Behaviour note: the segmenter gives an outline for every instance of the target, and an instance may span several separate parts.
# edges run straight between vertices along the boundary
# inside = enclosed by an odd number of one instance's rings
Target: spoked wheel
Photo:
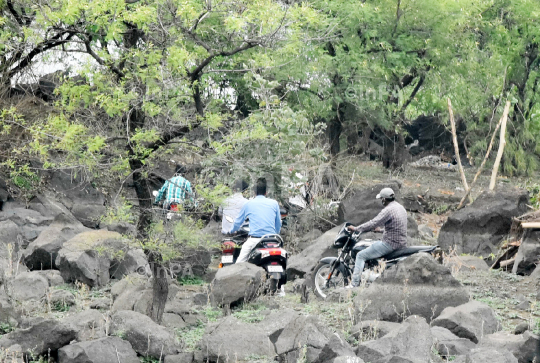
[[[313,274],[314,291],[316,295],[325,300],[331,290],[340,287],[344,287],[346,283],[345,276],[337,269],[334,270],[329,280],[328,278],[332,268],[332,264],[324,264],[320,263],[315,269],[314,276]]]

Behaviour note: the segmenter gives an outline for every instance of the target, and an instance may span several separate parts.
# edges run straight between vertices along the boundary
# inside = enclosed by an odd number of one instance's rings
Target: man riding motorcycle
[[[359,252],[356,256],[355,265],[351,284],[345,287],[350,289],[359,286],[362,272],[366,261],[384,256],[395,250],[401,249],[407,247],[407,213],[404,207],[396,201],[394,191],[390,188],[383,188],[375,198],[381,199],[384,209],[373,219],[357,227],[349,226],[348,229],[354,232],[363,232],[370,231],[376,228],[384,225],[384,232],[382,237],[382,241],[376,241],[367,248]]]
[[[266,197],[267,188],[266,179],[261,178],[257,181],[256,188],[256,197],[244,204],[229,233],[233,233],[239,230],[244,221],[249,217],[249,225],[250,231],[249,237],[242,246],[240,253],[237,259],[236,263],[246,262],[251,251],[257,244],[260,240],[262,236],[269,234],[279,234],[281,227],[280,209],[277,201]]]
[[[154,203],[157,204],[165,197],[165,201],[163,207],[164,209],[169,210],[171,205],[175,203],[178,204],[183,204],[187,197],[193,204],[193,193],[191,187],[191,183],[181,175],[185,173],[185,169],[182,165],[178,165],[175,172],[174,176],[170,179],[166,181],[159,191],[155,199]]]
[[[227,234],[230,230],[232,226],[234,221],[239,214],[242,208],[248,201],[243,195],[242,193],[247,187],[247,183],[243,180],[236,180],[233,187],[233,195],[225,199],[222,206],[218,209],[218,215],[222,217],[222,234]],[[228,221],[232,219],[233,223]]]

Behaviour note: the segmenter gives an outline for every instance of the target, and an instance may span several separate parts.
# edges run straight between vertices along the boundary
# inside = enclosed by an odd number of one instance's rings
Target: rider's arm
[[[275,225],[276,233],[279,234],[281,229],[282,224],[281,223],[281,214],[279,205],[278,205],[276,201],[275,206],[275,210],[276,214],[275,221]]]
[[[167,189],[169,181],[167,180],[160,189],[156,197],[154,202],[157,203],[161,200],[162,200],[165,193]]]
[[[239,214],[236,218],[234,223],[229,233],[233,233],[237,231],[241,226],[245,220],[246,219],[247,211],[247,204],[248,206],[247,202],[242,208]]]
[[[361,232],[370,231],[377,227],[384,225],[391,217],[389,210],[385,208],[374,218],[371,220],[359,226],[354,229],[358,232]]]

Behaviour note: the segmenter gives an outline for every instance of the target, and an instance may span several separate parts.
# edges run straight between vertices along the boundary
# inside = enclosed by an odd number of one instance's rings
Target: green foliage
[[[205,284],[205,282],[202,278],[195,276],[179,276],[177,279],[178,282],[182,285],[191,285],[189,286],[197,285],[201,285]]]
[[[267,308],[263,305],[257,305],[249,304],[242,306],[242,309],[235,311],[232,315],[238,319],[244,322],[249,323],[256,323],[262,321],[266,315],[260,314]]]
[[[198,349],[198,344],[202,338],[204,334],[205,330],[205,323],[199,322],[198,326],[186,328],[181,330],[177,330],[177,336],[181,343],[184,351],[188,352],[192,352]]]
[[[10,324],[6,322],[2,323],[0,323],[0,335],[3,335],[11,332],[11,331],[15,330],[15,327]]]
[[[108,206],[105,213],[101,218],[101,221],[108,224],[119,222],[136,223],[136,217],[133,213],[133,206],[127,201],[123,198],[119,198],[116,202]]]
[[[540,184],[531,182],[526,184],[526,189],[528,190],[530,197],[530,201],[531,205],[535,210],[539,210],[540,208]]]

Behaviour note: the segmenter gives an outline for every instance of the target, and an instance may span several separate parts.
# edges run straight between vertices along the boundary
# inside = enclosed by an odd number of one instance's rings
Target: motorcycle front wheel
[[[346,285],[346,281],[345,276],[337,269],[335,268],[329,281],[328,277],[331,271],[332,264],[323,263],[319,263],[316,267],[313,276],[313,285],[315,294],[320,298],[325,299],[331,290],[339,287],[343,287]]]

